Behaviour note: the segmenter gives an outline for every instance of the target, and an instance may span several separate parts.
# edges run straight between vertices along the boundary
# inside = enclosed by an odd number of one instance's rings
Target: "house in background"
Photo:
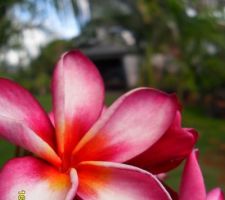
[[[128,13],[132,12],[126,1],[121,1],[117,0],[111,1],[103,1],[77,0],[78,11],[77,16],[80,25],[81,33],[78,37],[74,39],[74,43],[75,47],[81,49],[96,65],[100,71],[103,77],[107,89],[126,89],[136,87],[138,83],[140,64],[139,48],[138,50],[135,37],[131,31],[123,26],[118,22],[118,18],[123,19]]]
[[[136,42],[134,37],[130,31],[119,27],[111,26],[113,27],[100,27],[96,29],[94,33],[92,33],[92,37],[88,37],[84,40],[85,33],[80,35],[79,37],[75,38],[75,44],[76,48],[78,48],[93,61],[98,68],[104,80],[107,89],[113,89],[122,90],[135,87],[137,86],[139,77],[139,73],[140,57]]]

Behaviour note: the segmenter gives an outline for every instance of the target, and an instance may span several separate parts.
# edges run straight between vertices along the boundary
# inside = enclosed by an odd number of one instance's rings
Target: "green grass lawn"
[[[207,189],[211,189],[212,187],[219,186],[225,190],[225,127],[225,120],[220,119],[216,119],[205,116],[201,110],[194,108],[183,108],[183,125],[186,127],[190,127],[194,128],[199,131],[200,136],[198,141],[197,146],[200,150],[200,161],[206,183]],[[15,147],[4,141],[0,141],[0,153],[1,151],[0,166],[1,166],[9,159],[13,157],[15,151]],[[167,182],[175,188],[178,188],[179,183],[180,179],[180,175],[182,171],[182,166],[181,166],[168,175]],[[49,95],[37,97],[47,111],[51,110],[51,99]],[[106,97],[106,104],[108,105],[112,103],[121,93],[117,92],[108,93]]]

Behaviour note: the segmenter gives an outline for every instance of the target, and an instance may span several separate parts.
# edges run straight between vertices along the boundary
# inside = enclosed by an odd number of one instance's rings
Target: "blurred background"
[[[96,64],[104,79],[107,93],[106,98],[106,104],[110,105],[117,97],[126,91],[139,86],[155,87],[170,93],[176,92],[183,105],[183,126],[196,128],[201,135],[197,145],[200,149],[200,160],[208,190],[217,185],[225,189],[225,61],[225,1],[221,0],[110,0],[9,0],[0,2],[0,76],[9,78],[18,82],[33,93],[40,101],[48,112],[51,108],[50,86],[51,76],[55,64],[61,54],[65,51],[78,48],[83,52]],[[14,156],[15,147],[3,141],[0,141],[0,166],[8,159]],[[181,166],[168,176],[167,182],[177,189],[180,180]]]

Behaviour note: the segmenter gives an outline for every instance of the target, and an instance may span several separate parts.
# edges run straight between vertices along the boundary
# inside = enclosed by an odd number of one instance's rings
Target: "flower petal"
[[[79,164],[77,170],[79,179],[78,194],[82,199],[87,200],[91,199],[94,200],[132,200],[146,200],[155,199],[166,200],[171,199],[168,193],[157,179],[157,178],[149,173],[138,168],[127,165],[107,162],[100,162],[90,161]]]
[[[104,89],[103,82],[99,73],[97,69],[91,61],[87,58],[79,51],[71,51],[64,54],[59,61],[56,67],[54,72],[52,85],[53,93],[53,110],[54,114],[57,137],[58,146],[60,154],[64,153],[66,151],[71,153],[76,144],[79,140],[87,131],[97,119],[101,113],[103,105],[104,95]]]
[[[55,125],[54,116],[53,112],[49,112],[48,115],[51,122],[54,127]]]
[[[221,189],[219,188],[214,188],[214,189],[210,191],[207,195],[207,198],[205,199],[210,200],[224,200],[224,198],[225,200],[224,195]]]
[[[57,170],[49,165],[38,159],[31,157],[24,157],[10,160],[3,168],[0,173],[0,185],[1,199],[14,200],[19,199],[18,195],[24,195],[26,200],[50,200],[48,199],[60,200],[64,199],[68,200],[72,200],[75,196],[78,183],[77,175],[75,170],[71,171],[71,175],[58,172]],[[69,177],[72,176],[72,179]]]
[[[192,199],[199,200],[205,200],[206,198],[206,192],[203,177],[197,159],[197,151],[195,150],[194,149],[188,158],[185,164],[183,173],[182,178],[181,185],[179,193],[179,200],[188,200]]]
[[[136,157],[127,162],[128,164],[136,166],[149,171],[155,174],[166,172],[179,165],[182,161],[184,159],[190,154],[197,140],[197,133],[194,129],[190,129],[182,128],[180,121],[181,117],[179,111],[178,111],[173,123],[163,136],[152,146],[144,152]]]
[[[2,137],[17,145],[19,145],[26,149],[51,162],[57,165],[59,165],[61,161],[54,151],[55,145],[54,130],[52,125],[48,117],[47,113],[42,109],[40,105],[33,97],[30,93],[20,86],[12,81],[5,79],[0,78],[0,137]]]
[[[87,160],[95,160],[123,162],[143,152],[158,140],[168,128],[173,121],[177,110],[177,102],[175,97],[153,89],[145,88],[134,90],[124,95],[120,98],[110,107],[104,113],[88,133],[84,137],[77,146],[73,153],[74,157],[74,163]]]
[[[179,194],[170,187],[164,183],[163,184],[163,185],[167,191],[170,195],[173,200],[179,200],[178,195]]]

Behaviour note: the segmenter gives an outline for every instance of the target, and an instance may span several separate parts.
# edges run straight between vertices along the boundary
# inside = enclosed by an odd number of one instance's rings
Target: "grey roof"
[[[85,54],[92,59],[103,59],[114,58],[118,58],[124,56],[124,55],[129,53],[133,53],[137,52],[137,49],[135,47],[131,47],[115,45],[110,45],[112,46],[106,45],[97,45],[99,46],[94,46],[83,48],[81,48],[81,51]]]

